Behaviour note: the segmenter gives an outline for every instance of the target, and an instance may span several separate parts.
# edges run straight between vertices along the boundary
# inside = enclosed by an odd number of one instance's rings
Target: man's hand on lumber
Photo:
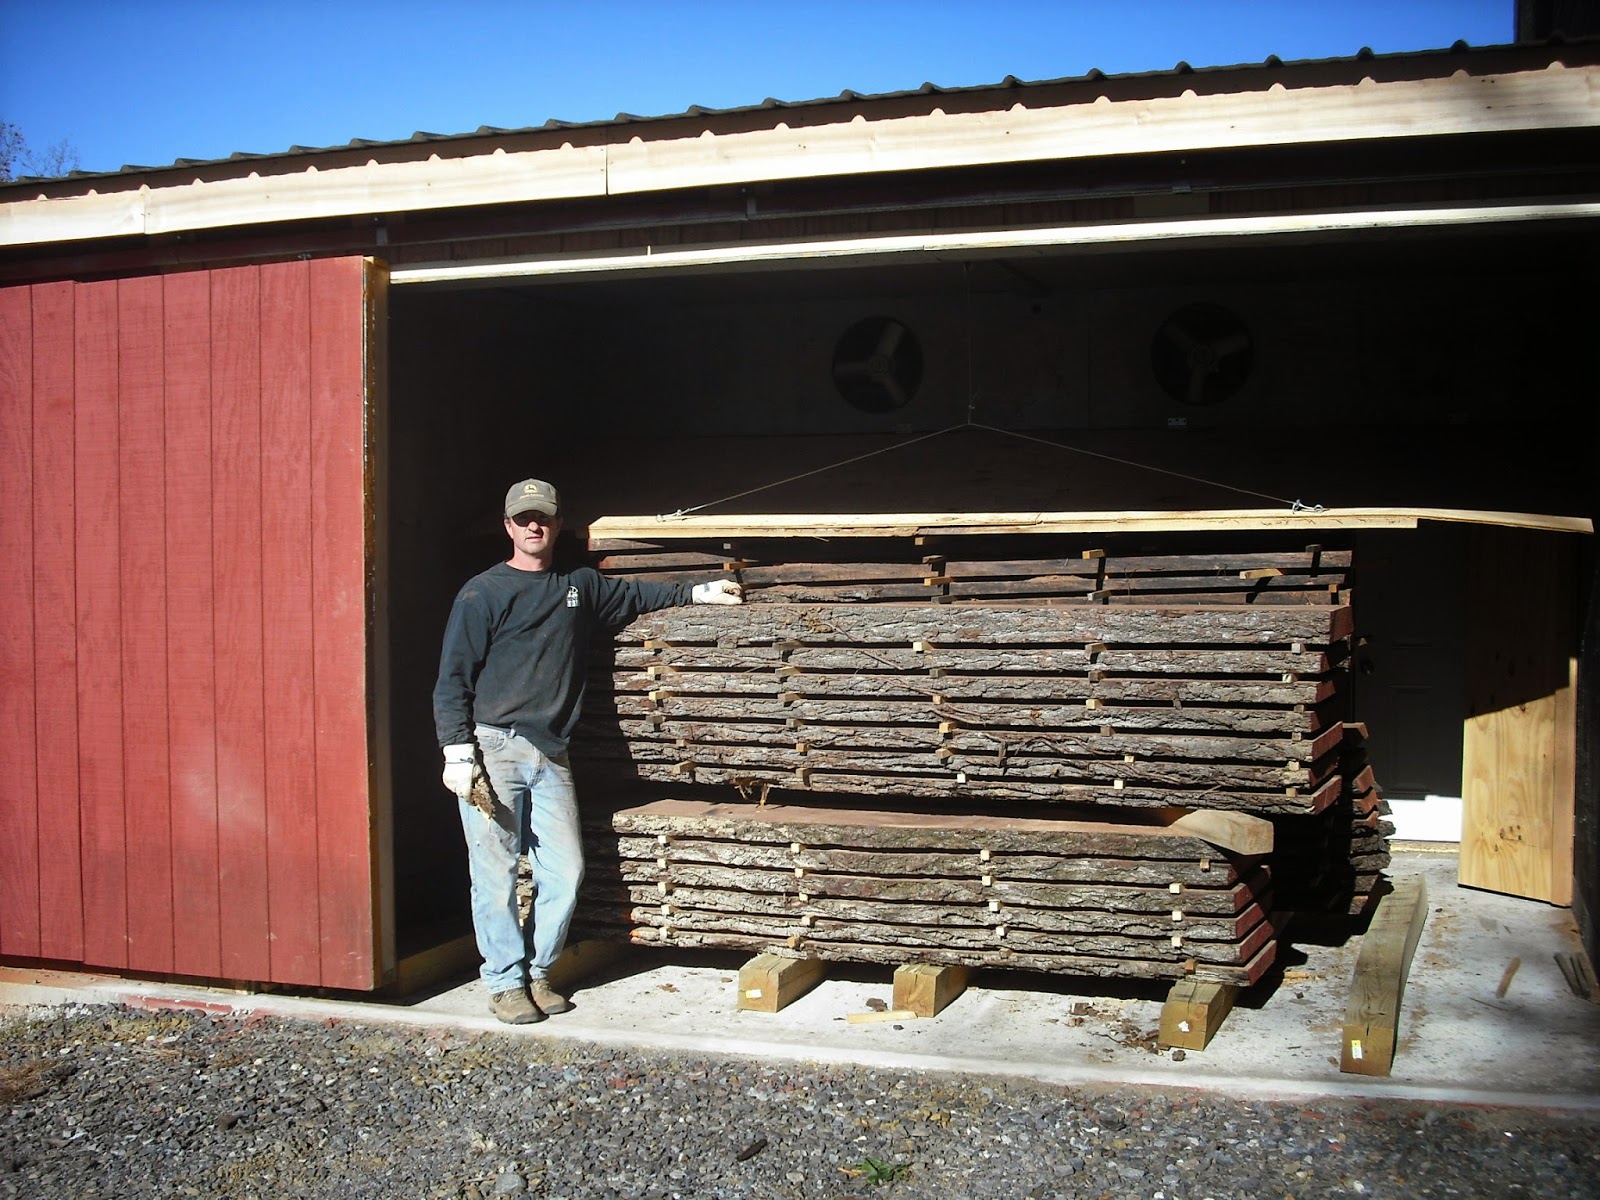
[[[692,599],[694,604],[740,604],[743,600],[741,585],[730,579],[719,579],[695,585],[692,591]]]

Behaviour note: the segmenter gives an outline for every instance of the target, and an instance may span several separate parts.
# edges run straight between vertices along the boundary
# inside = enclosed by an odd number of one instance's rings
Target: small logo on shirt
[[[578,589],[574,586],[569,586],[566,593],[565,604],[567,608],[575,609],[580,607],[580,595]]]

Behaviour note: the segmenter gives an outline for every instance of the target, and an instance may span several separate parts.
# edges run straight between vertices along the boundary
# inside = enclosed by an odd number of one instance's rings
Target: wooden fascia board
[[[0,245],[16,246],[284,222],[756,183],[764,181],[1210,149],[1600,126],[1600,66],[1552,67],[1540,71],[1319,87],[1152,98],[1029,109],[1019,104],[1005,110],[848,121],[837,124],[651,140],[639,138],[609,146],[562,147],[461,157],[300,170],[101,194],[20,200],[0,204]]]
[[[917,116],[870,122],[861,117],[839,125],[771,129],[729,136],[634,142],[612,148],[609,180],[612,194],[801,178],[1216,149],[1592,126],[1600,122],[1600,68],[1552,68],[1547,71],[1474,77],[1461,73],[1444,78],[1288,90],[1278,83],[1264,91],[1097,102],[1055,109],[1030,110],[1019,102],[1006,110]]]
[[[649,540],[788,536],[871,537],[933,534],[1175,532],[1256,530],[1413,529],[1422,521],[1481,524],[1571,533],[1593,533],[1593,521],[1583,517],[1433,508],[1367,508],[1314,511],[1279,509],[1106,512],[1003,512],[951,514],[925,513],[606,516],[588,525],[589,537]]]
[[[591,197],[606,194],[606,147],[567,147],[511,154],[501,151],[470,158],[383,163],[319,170],[313,165],[297,173],[261,175],[115,193],[15,202],[0,206],[0,245],[24,245],[144,234],[149,236],[290,221]]]

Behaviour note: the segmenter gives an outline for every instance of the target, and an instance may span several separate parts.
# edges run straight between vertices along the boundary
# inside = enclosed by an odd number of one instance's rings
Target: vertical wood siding
[[[346,978],[372,969],[377,882],[374,876],[378,816],[370,806],[329,803],[344,795],[368,796],[371,786],[368,729],[367,583],[374,536],[366,497],[372,493],[363,441],[366,433],[364,408],[344,401],[351,380],[365,376],[367,348],[375,341],[365,305],[345,302],[345,294],[361,294],[365,278],[361,259],[320,262],[312,276],[309,325],[320,334],[310,340],[311,431],[310,568],[317,615],[311,634],[316,674],[313,711],[320,839],[317,845],[317,894],[321,899],[321,960],[324,979]]]
[[[167,653],[164,495],[165,473],[165,417],[163,405],[164,328],[159,277],[122,281],[117,285],[118,383],[117,415],[121,625],[123,717],[127,929],[126,956],[143,970],[170,973],[173,969],[174,943],[169,726],[166,668]]]
[[[165,545],[167,669],[175,928],[174,971],[180,974],[221,977],[216,696],[213,563],[211,361],[211,279],[205,272],[163,277],[165,416]]]
[[[37,701],[33,620],[34,590],[31,517],[33,506],[32,474],[12,468],[31,459],[33,434],[32,296],[25,288],[0,291],[0,564],[0,693],[0,744],[6,745],[6,765],[0,776],[0,944],[37,958],[41,946],[38,845],[38,761],[34,744],[34,710]],[[29,620],[14,619],[25,612]]]
[[[33,456],[20,469],[32,477],[33,507],[25,516],[32,533],[34,576],[33,610],[17,613],[17,622],[34,621],[34,642],[36,790],[19,798],[19,803],[34,805],[37,816],[38,907],[42,957],[76,959],[84,954],[83,889],[80,840],[79,732],[77,718],[77,662],[74,537],[78,501],[73,449],[75,309],[74,284],[51,284],[33,288],[32,322],[34,379],[33,404]],[[11,474],[9,461],[0,473]],[[13,623],[9,614],[0,623]]]
[[[105,281],[75,288],[73,442],[75,502],[71,532],[76,648],[76,724],[78,732],[78,797],[86,960],[100,965],[127,968],[127,854],[126,850],[121,619],[122,515],[119,476],[117,284]],[[73,801],[44,780],[54,805]],[[48,819],[51,808],[44,808],[40,819]]]
[[[367,275],[361,259],[334,259],[105,282],[0,289],[0,630],[0,734],[8,746],[0,800],[0,956],[71,960],[126,971],[364,989],[381,981],[368,718],[370,487],[367,447]]]

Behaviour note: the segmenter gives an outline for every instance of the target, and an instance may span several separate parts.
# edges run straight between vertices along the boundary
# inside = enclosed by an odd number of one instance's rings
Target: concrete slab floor
[[[297,997],[20,968],[0,970],[0,1007],[76,1003],[189,1006],[317,1019],[408,1023],[627,1047],[845,1063],[920,1071],[955,1071],[1022,1076],[1052,1083],[1141,1084],[1214,1089],[1247,1096],[1306,1095],[1368,1096],[1600,1110],[1600,1006],[1571,992],[1555,955],[1582,952],[1570,909],[1459,887],[1453,850],[1397,850],[1389,877],[1423,876],[1428,890],[1428,914],[1407,985],[1393,1070],[1387,1078],[1340,1073],[1342,1021],[1361,938],[1329,946],[1288,936],[1272,976],[1244,992],[1205,1051],[1156,1051],[1154,1037],[1168,985],[986,972],[936,1018],[852,1024],[846,1017],[892,1002],[890,968],[836,964],[822,983],[779,1013],[737,1012],[735,980],[744,955],[632,950],[573,990],[574,1010],[536,1025],[512,1029],[491,1018],[482,984],[466,979],[394,1003]],[[1497,994],[1513,960],[1519,962],[1503,994]]]

